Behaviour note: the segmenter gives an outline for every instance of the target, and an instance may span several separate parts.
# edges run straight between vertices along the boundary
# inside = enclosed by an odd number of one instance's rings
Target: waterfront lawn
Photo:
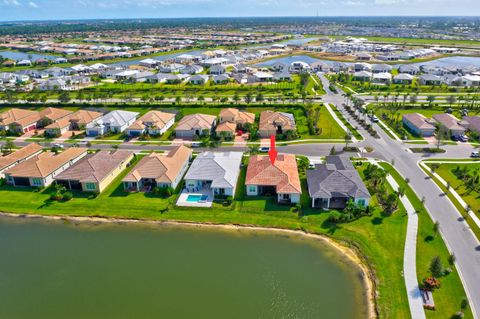
[[[435,234],[433,221],[417,196],[410,186],[406,183],[403,177],[387,163],[381,163],[380,165],[389,172],[399,185],[405,189],[405,193],[414,207],[418,212],[419,223],[417,239],[417,273],[418,281],[422,282],[423,278],[430,276],[429,267],[432,258],[436,256],[440,257],[443,263],[444,267],[449,267],[454,271],[440,279],[442,287],[434,292],[433,295],[436,307],[436,311],[426,310],[426,314],[428,319],[450,318],[459,310],[462,299],[466,299],[466,295],[456,267],[448,264],[448,259],[450,254],[440,234]],[[474,318],[469,307],[465,312],[465,318]]]

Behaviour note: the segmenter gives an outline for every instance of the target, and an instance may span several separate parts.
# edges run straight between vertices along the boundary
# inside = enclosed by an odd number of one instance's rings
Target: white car
[[[52,143],[52,148],[61,149],[65,148],[64,147],[63,145],[58,143],[54,143],[53,145]]]
[[[475,158],[480,158],[480,152],[478,151],[473,151],[470,156],[470,157]]]

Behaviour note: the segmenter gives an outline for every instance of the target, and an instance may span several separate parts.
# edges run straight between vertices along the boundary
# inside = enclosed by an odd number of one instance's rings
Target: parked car
[[[468,136],[464,135],[460,136],[459,137],[459,141],[464,142],[468,142],[469,139]]]
[[[470,157],[475,158],[480,158],[480,152],[478,151],[473,151],[470,156]]]
[[[63,145],[58,143],[54,143],[53,145],[52,143],[52,148],[59,149],[63,149],[64,147]]]
[[[191,145],[192,148],[198,148],[202,146],[202,142],[192,142]]]
[[[269,152],[270,148],[271,147],[265,146],[259,148],[259,152],[265,152],[263,153]]]
[[[378,117],[375,115],[373,115],[370,117],[371,121],[375,123],[379,121]]]

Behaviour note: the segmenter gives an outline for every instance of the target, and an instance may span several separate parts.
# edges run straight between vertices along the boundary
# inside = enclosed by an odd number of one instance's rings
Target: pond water
[[[360,270],[332,247],[322,241],[291,235],[245,230],[225,230],[159,225],[130,225],[79,223],[0,217],[0,318],[70,318],[314,318],[367,318]]]
[[[28,59],[36,60],[41,58],[51,60],[52,60],[58,57],[56,56],[33,53],[29,53],[13,51],[0,51],[0,56],[18,61]]]

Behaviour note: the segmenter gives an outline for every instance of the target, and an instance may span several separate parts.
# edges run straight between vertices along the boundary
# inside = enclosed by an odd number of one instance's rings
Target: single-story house
[[[399,66],[399,73],[401,73],[413,75],[420,73],[420,69],[418,66],[409,64],[403,64]]]
[[[198,74],[189,78],[188,82],[191,84],[198,85],[203,85],[207,83],[209,79],[209,76],[204,74]]]
[[[49,152],[44,152],[34,156],[29,159],[22,162],[4,172],[7,183],[17,186],[48,187],[53,181],[56,176],[68,168],[87,155],[88,148],[75,148],[73,147],[59,153]]]
[[[437,122],[439,126],[441,126],[446,129],[446,130],[450,136],[460,136],[464,135],[466,130],[465,128],[458,123],[461,121],[451,114],[445,113],[441,113],[443,114],[436,114],[431,117]]]
[[[220,111],[219,116],[219,123],[230,122],[235,124],[240,127],[244,127],[246,123],[253,124],[255,120],[255,114],[253,113],[248,112],[244,111],[241,111],[235,108],[225,108]]]
[[[370,81],[372,78],[372,73],[368,71],[358,71],[353,74],[353,80],[358,81]]]
[[[387,84],[391,82],[392,81],[392,77],[391,73],[374,73],[373,76],[372,82],[374,83]]]
[[[480,75],[466,75],[462,77],[462,84],[467,87],[476,87],[480,86]]]
[[[92,137],[101,136],[109,132],[117,133],[121,133],[134,123],[139,113],[135,112],[119,110],[115,110],[106,114],[101,117],[86,125],[86,135]]]
[[[36,129],[37,122],[40,118],[39,112],[16,108],[13,108],[0,114],[0,130],[9,130],[20,133],[25,133]]]
[[[216,84],[225,84],[229,83],[231,79],[229,75],[225,74],[222,74],[218,75],[214,75],[213,78],[213,82]]]
[[[387,64],[374,64],[372,67],[372,73],[390,73],[392,70],[392,66]]]
[[[126,134],[130,136],[138,136],[147,133],[151,135],[161,135],[165,133],[170,127],[172,127],[175,121],[175,114],[153,110],[148,112],[142,116],[125,130]]]
[[[202,114],[198,113],[196,114],[186,115],[180,120],[175,129],[176,137],[181,138],[192,138],[195,136],[201,136],[205,134],[209,135],[213,130],[215,126],[216,122],[216,117],[212,115]]]
[[[217,125],[215,131],[218,137],[219,136],[225,135],[229,137],[233,137],[235,134],[237,125],[235,123],[231,122],[222,122]]]
[[[198,192],[204,190],[211,190],[214,195],[227,196],[234,196],[240,171],[240,167],[243,154],[242,152],[202,152],[194,160],[185,176],[185,188],[187,192]]]
[[[203,67],[199,65],[188,65],[180,70],[180,73],[185,74],[189,74],[191,75],[198,74],[202,72],[203,72]]]
[[[192,156],[192,150],[186,146],[180,145],[173,149],[167,154],[152,153],[142,158],[135,166],[122,180],[125,191],[141,191],[150,190],[155,187],[171,187],[175,189],[180,182],[187,169]]]
[[[274,80],[279,82],[286,81],[291,81],[292,79],[292,75],[287,71],[283,71],[281,72],[277,72],[273,74],[273,78]]]
[[[217,75],[224,74],[226,72],[226,68],[222,65],[213,65],[215,66],[211,66],[208,73]]]
[[[159,70],[163,73],[174,73],[179,72],[186,67],[185,65],[177,63],[171,63],[169,64],[165,64],[160,66]]]
[[[271,163],[269,156],[262,156],[256,155],[250,156],[249,163],[247,169],[245,185],[246,187],[246,192],[248,196],[255,196],[276,195],[278,203],[300,203],[301,187],[295,155],[287,154],[278,154],[274,164]]]
[[[53,178],[56,183],[64,186],[70,190],[75,190],[87,192],[101,193],[127,166],[134,157],[134,153],[130,151],[118,150],[114,151],[100,151],[86,156]]]
[[[478,134],[480,134],[480,116],[464,116],[463,119],[464,127],[465,127],[469,130]]]
[[[402,121],[404,125],[409,131],[418,136],[423,137],[429,137],[435,134],[436,127],[429,122],[422,114],[416,113],[410,113],[402,115]]]
[[[268,138],[272,135],[283,134],[289,131],[295,131],[296,127],[295,120],[293,114],[289,113],[270,111],[269,110],[261,112],[260,117],[258,133],[262,138]]]
[[[400,73],[402,74],[398,74],[393,77],[393,82],[396,84],[402,84],[407,85],[412,84],[413,80],[414,80],[414,76],[410,74],[406,73]]]
[[[37,124],[37,127],[43,128],[59,120],[67,117],[74,113],[73,112],[65,109],[51,107],[47,107],[39,112],[39,113],[40,118]]]
[[[419,84],[424,85],[440,85],[444,83],[444,80],[440,77],[436,75],[430,74],[421,74],[419,78]]]
[[[4,156],[0,156],[0,178],[4,178],[6,176],[2,173],[7,170],[22,162],[31,158],[41,153],[42,152],[42,148],[39,144],[35,143],[31,143],[26,146],[9,154]]]
[[[326,156],[326,164],[317,164],[313,170],[306,170],[309,195],[312,200],[312,208],[331,209],[343,209],[350,200],[354,201],[358,206],[366,207],[371,197],[357,170],[353,166],[351,162],[347,157],[337,156]]]

